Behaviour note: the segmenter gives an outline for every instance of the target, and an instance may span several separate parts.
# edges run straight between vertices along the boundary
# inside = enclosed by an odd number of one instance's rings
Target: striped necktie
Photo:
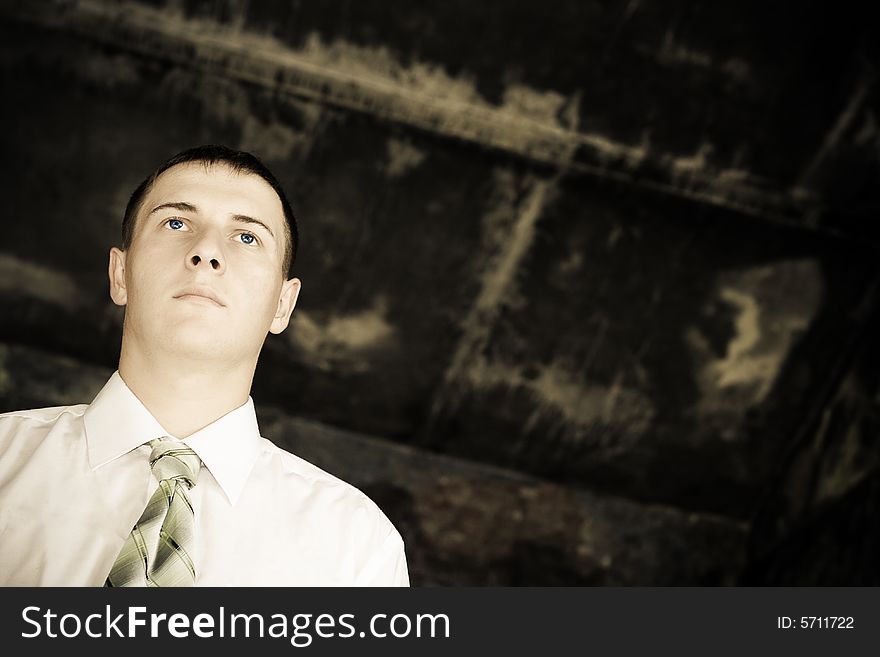
[[[125,542],[107,578],[106,585],[115,587],[136,586],[193,586],[195,581],[195,569],[193,561],[194,527],[194,512],[186,492],[195,484],[202,461],[187,445],[166,437],[149,442],[151,448],[150,465],[159,485]]]

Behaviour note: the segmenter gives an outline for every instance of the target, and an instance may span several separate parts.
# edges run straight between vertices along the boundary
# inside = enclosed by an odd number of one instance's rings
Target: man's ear
[[[298,298],[301,287],[301,281],[297,278],[293,278],[283,283],[280,297],[276,312],[269,330],[274,334],[280,334],[288,325],[290,317]]]
[[[116,247],[110,248],[108,273],[110,286],[110,297],[116,305],[125,306],[127,302],[127,290],[125,282],[125,268],[126,252]]]

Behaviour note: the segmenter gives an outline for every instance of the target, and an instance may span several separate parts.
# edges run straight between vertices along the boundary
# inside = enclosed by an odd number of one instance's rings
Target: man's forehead
[[[155,181],[147,196],[148,213],[157,203],[172,202],[192,202],[192,198],[175,198],[180,195],[206,193],[210,194],[212,199],[223,200],[257,206],[265,213],[277,214],[283,221],[283,211],[279,197],[273,188],[262,177],[247,171],[237,171],[225,163],[186,162],[172,167],[161,173]],[[238,211],[242,208],[229,210]]]
[[[226,186],[231,185],[235,188],[248,193],[277,200],[280,206],[281,202],[271,185],[256,174],[249,171],[236,170],[224,162],[209,163],[205,162],[183,162],[163,171],[156,179],[150,191],[160,193],[172,188],[176,190],[183,187],[201,186],[214,184]]]

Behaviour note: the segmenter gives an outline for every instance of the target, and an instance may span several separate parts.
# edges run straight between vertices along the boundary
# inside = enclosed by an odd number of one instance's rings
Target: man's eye
[[[179,219],[173,218],[169,219],[165,222],[166,226],[167,226],[173,230],[179,230],[185,226],[184,222]]]
[[[245,244],[248,245],[254,244],[257,241],[255,235],[248,233],[241,233],[240,236],[241,241]]]

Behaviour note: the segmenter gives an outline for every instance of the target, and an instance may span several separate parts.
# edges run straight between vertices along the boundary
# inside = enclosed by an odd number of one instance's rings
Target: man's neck
[[[162,426],[175,438],[185,438],[239,407],[247,401],[253,377],[255,365],[219,367],[214,363],[208,365],[203,361],[192,362],[178,358],[143,358],[136,350],[126,349],[124,344],[119,365],[119,373],[124,382]]]

